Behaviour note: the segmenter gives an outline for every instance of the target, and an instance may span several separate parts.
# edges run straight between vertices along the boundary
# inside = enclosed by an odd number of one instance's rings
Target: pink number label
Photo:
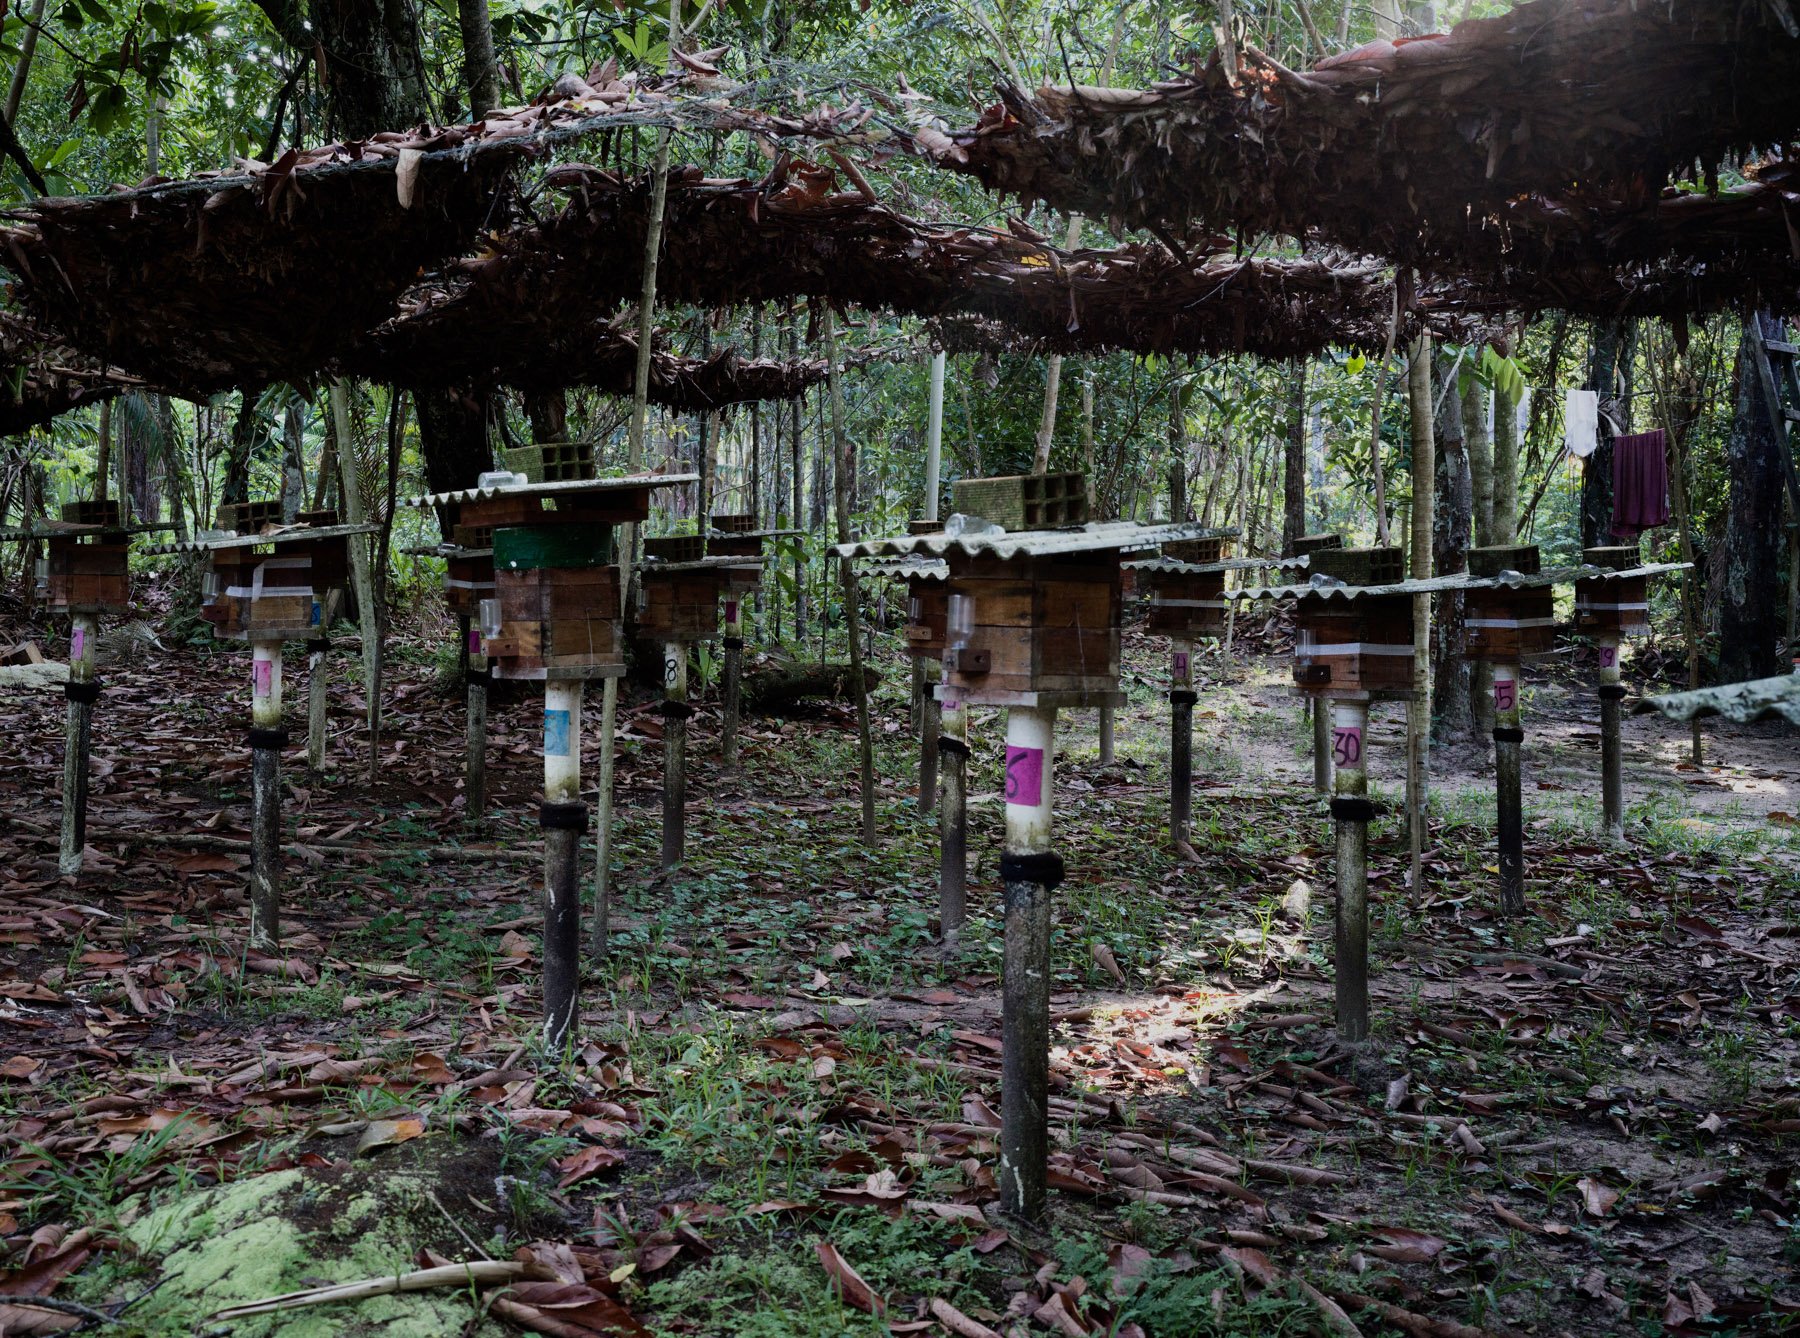
[[[1186,681],[1189,671],[1189,653],[1184,651],[1174,652],[1173,661],[1175,678]]]
[[[725,620],[728,622],[734,622],[738,621],[738,602],[734,600],[726,601],[725,608]]]
[[[1619,648],[1614,645],[1603,645],[1598,648],[1600,667],[1610,669],[1617,665]]]
[[[257,697],[267,697],[271,695],[272,683],[272,661],[258,659],[253,662],[253,694]]]
[[[77,626],[73,629],[71,641],[71,659],[80,660],[84,655],[86,636],[85,627]]]
[[[1515,680],[1495,679],[1493,685],[1494,708],[1498,711],[1511,711],[1517,707],[1517,692]]]
[[[478,654],[481,650],[481,633],[478,626],[470,626],[468,634],[468,651],[472,654]]]
[[[1005,762],[1006,777],[1005,796],[1007,802],[1032,807],[1042,804],[1044,751],[1038,748],[1023,748],[1009,745],[1006,749]]]
[[[1354,766],[1360,763],[1363,755],[1363,730],[1359,727],[1333,727],[1333,758],[1339,766]]]

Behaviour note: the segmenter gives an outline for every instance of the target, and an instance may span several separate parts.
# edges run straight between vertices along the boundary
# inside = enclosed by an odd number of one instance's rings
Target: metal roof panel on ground
[[[321,527],[293,526],[265,533],[245,535],[223,533],[150,546],[142,550],[148,555],[207,552],[341,538],[357,535],[379,533],[381,526],[373,524],[348,525],[350,524]]]
[[[1720,715],[1739,723],[1778,717],[1800,726],[1800,672],[1774,677],[1653,697],[1640,702],[1633,708],[1636,714],[1656,712],[1675,720],[1685,721],[1704,716]]]
[[[953,552],[968,556],[990,554],[1006,560],[1021,556],[1033,557],[1072,553],[1144,549],[1177,540],[1231,537],[1232,532],[1189,523],[1144,526],[1135,522],[1104,522],[1063,529],[1009,532],[1001,530],[952,534],[945,532],[921,535],[903,535],[838,544],[831,551],[840,558],[889,557],[923,554],[941,557]]]
[[[698,482],[699,474],[660,474],[650,473],[611,478],[560,481],[531,484],[483,487],[477,486],[402,499],[401,505],[416,508],[457,505],[503,498],[537,497],[554,499],[592,493],[657,488]]]

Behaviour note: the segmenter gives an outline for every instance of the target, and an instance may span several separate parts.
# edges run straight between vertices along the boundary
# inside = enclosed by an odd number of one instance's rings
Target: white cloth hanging
[[[1584,459],[1593,454],[1598,444],[1599,397],[1597,390],[1569,389],[1565,393],[1565,445],[1570,454]]]

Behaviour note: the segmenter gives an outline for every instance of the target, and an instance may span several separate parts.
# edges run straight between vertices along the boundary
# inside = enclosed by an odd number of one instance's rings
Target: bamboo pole
[[[1412,692],[1408,700],[1407,799],[1411,891],[1415,899],[1423,894],[1424,858],[1428,818],[1429,748],[1431,709],[1431,594],[1422,592],[1413,597],[1414,664]],[[1415,340],[1407,355],[1412,455],[1411,543],[1411,573],[1414,579],[1425,580],[1433,575],[1435,487],[1435,436],[1431,387],[1431,339],[1426,334]]]
[[[1192,687],[1192,642],[1184,638],[1175,638],[1172,643],[1172,664],[1169,695],[1171,706],[1171,797],[1170,830],[1172,842],[1187,843],[1191,837],[1192,779],[1192,718],[1197,696]]]
[[[688,702],[687,648],[684,643],[670,641],[663,647],[664,717],[664,757],[661,866],[665,871],[676,867],[684,857],[685,835],[686,755],[687,721],[694,711]]]
[[[1521,766],[1522,728],[1521,675],[1518,663],[1493,665],[1493,686],[1497,835],[1502,914],[1520,915],[1525,911]]]
[[[942,795],[939,816],[940,872],[940,926],[945,947],[955,948],[966,916],[967,836],[967,815],[968,707],[957,689],[945,685],[941,690],[939,747]]]

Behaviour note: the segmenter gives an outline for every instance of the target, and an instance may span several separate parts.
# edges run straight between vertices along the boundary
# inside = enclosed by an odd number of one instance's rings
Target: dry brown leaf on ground
[[[411,1116],[392,1119],[370,1121],[356,1143],[355,1154],[360,1156],[379,1148],[409,1141],[422,1135],[425,1131],[425,1123],[423,1119]]]
[[[818,1258],[834,1285],[834,1290],[844,1303],[878,1318],[887,1314],[887,1304],[842,1256],[831,1243],[821,1240],[816,1247]]]
[[[625,1154],[615,1149],[599,1146],[595,1146],[582,1149],[554,1163],[560,1174],[558,1188],[564,1188],[622,1164],[625,1159]]]

